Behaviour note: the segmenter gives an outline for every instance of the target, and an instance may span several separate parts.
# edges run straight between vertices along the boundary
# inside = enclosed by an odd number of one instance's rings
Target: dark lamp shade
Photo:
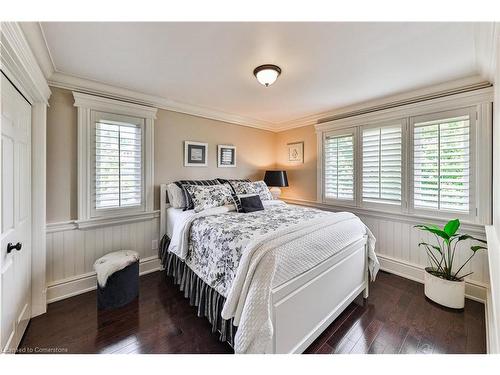
[[[288,187],[288,181],[286,171],[266,171],[265,174],[264,181],[268,186],[273,187]]]

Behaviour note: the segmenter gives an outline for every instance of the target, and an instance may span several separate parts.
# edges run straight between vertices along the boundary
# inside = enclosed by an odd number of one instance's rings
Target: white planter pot
[[[428,298],[437,303],[450,308],[459,309],[464,308],[465,296],[465,281],[451,281],[440,278],[429,273],[427,267],[424,273],[425,294]]]

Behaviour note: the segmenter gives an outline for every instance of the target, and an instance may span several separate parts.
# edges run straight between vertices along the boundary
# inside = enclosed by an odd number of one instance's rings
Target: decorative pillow
[[[186,205],[185,200],[184,194],[182,189],[174,183],[171,183],[167,185],[167,190],[168,200],[171,206],[175,208],[185,208]]]
[[[250,195],[252,196],[242,197],[241,196],[240,200],[242,208],[242,212],[247,213],[263,210],[264,210],[264,208],[261,200],[259,195]]]
[[[264,181],[257,181],[252,183],[252,187],[257,194],[259,195],[261,200],[273,200],[273,197],[269,189]]]
[[[254,188],[252,182],[244,180],[228,180],[228,182],[232,188],[235,194],[239,195],[246,194],[253,194],[257,193]]]
[[[207,209],[236,203],[230,188],[226,184],[222,185],[217,185],[206,186],[194,185],[184,185],[190,196],[191,196],[195,212],[199,212]]]
[[[194,208],[193,202],[190,195],[185,188],[184,185],[190,185],[207,186],[220,185],[219,181],[214,179],[215,180],[184,180],[176,181],[175,183],[178,187],[182,189],[184,197],[183,206],[183,210],[189,210]]]

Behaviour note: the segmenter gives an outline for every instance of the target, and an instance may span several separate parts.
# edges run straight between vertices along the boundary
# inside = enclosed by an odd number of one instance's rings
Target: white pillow
[[[184,195],[182,189],[179,187],[174,183],[171,183],[167,185],[167,193],[169,202],[172,207],[177,208],[184,208],[186,204],[185,203]]]
[[[199,212],[210,208],[219,207],[227,205],[236,205],[230,186],[223,184],[225,185],[213,185],[209,186],[201,185],[186,185],[185,187],[192,199],[195,212]]]

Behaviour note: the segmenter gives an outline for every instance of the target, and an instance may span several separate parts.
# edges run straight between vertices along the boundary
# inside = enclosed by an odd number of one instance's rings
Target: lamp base
[[[279,199],[279,198],[281,194],[281,189],[278,187],[272,187],[269,189],[272,195],[275,200]]]

